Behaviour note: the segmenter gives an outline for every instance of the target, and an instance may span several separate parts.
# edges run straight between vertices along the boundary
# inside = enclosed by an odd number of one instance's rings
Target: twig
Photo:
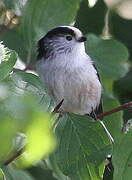
[[[127,103],[126,103],[120,106],[108,111],[101,113],[97,115],[97,119],[98,117],[99,119],[105,116],[106,116],[110,115],[119,111],[126,110],[127,108],[132,106],[132,101]]]
[[[18,151],[14,154],[8,159],[4,162],[4,165],[7,166],[8,165],[18,157],[24,152],[25,147],[24,147]]]

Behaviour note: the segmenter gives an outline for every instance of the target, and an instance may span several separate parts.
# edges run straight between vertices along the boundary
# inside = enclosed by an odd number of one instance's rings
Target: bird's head
[[[59,26],[49,31],[43,38],[39,40],[38,45],[38,59],[40,59],[44,57],[45,59],[55,55],[56,56],[60,54],[65,54],[72,53],[74,49],[75,53],[79,50],[82,49],[84,50],[84,41],[86,41],[86,37],[83,36],[82,32],[78,29],[74,27],[70,26]]]

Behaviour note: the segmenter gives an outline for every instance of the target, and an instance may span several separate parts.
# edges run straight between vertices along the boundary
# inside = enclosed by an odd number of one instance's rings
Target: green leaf
[[[72,0],[67,1],[63,0],[55,0],[51,2],[51,1],[47,0],[41,1],[43,0],[31,0],[26,2],[26,4],[19,1],[14,0],[12,3],[7,0],[6,0],[6,4],[7,4],[12,7],[16,7],[20,10],[22,14],[21,18],[20,25],[14,29],[6,32],[1,35],[0,39],[3,40],[7,44],[9,48],[13,49],[18,53],[22,60],[28,64],[32,61],[36,60],[36,49],[37,42],[40,38],[44,36],[47,31],[56,26],[63,25],[68,25],[74,21],[76,16],[76,14],[80,4],[80,0],[76,0],[72,1]],[[61,15],[60,17],[60,13],[61,11]],[[20,46],[17,45],[20,44]]]
[[[27,46],[29,57],[28,55],[29,61],[31,61],[35,60],[36,55],[35,51],[36,47],[36,42],[43,36],[44,36],[47,31],[56,26],[63,25],[68,25],[74,21],[78,8],[79,8],[80,0],[76,0],[72,1],[72,0],[67,1],[63,0],[56,0],[52,1],[46,0],[45,1],[39,0],[32,0],[28,1],[24,9],[24,11],[21,23],[20,29],[23,39],[26,43],[26,48]],[[60,13],[61,11],[61,15],[60,17]],[[25,61],[24,58],[23,61]]]
[[[121,18],[121,17],[114,13],[113,13],[111,18],[112,30],[113,35],[116,39],[120,41],[128,48],[130,55],[131,58],[132,56],[132,43],[131,45],[132,39],[131,32],[132,24],[132,20],[128,19]],[[131,61],[132,61],[132,58],[128,59]]]
[[[128,59],[128,51],[124,45],[117,41],[113,39],[108,40],[104,40],[92,34],[90,34],[86,37],[88,38],[86,45],[87,52],[92,58],[97,66],[102,78],[109,80],[107,79],[113,80],[118,79],[123,76],[125,75],[128,70],[127,65],[126,67],[126,62]]]
[[[1,159],[1,163],[3,163],[10,155],[15,148],[16,150],[15,142],[13,145],[13,137],[14,139],[17,131],[22,132],[27,135],[26,136],[26,141],[27,143],[25,148],[26,154],[27,155],[23,154],[20,159],[17,159],[20,161],[16,161],[18,166],[21,167],[25,167],[29,166],[38,161],[43,157],[45,157],[49,155],[55,148],[55,144],[56,144],[55,138],[51,130],[51,117],[43,110],[41,106],[37,101],[36,97],[31,93],[29,94],[31,95],[22,95],[24,94],[18,95],[13,95],[5,100],[2,107],[0,119],[1,123],[0,130],[0,143],[2,147],[0,149]],[[3,141],[4,138],[7,141]]]
[[[77,14],[75,26],[79,28],[84,34],[87,34],[88,32],[97,34],[101,34],[102,32],[102,30],[104,26],[104,19],[107,9],[107,8],[103,0],[98,0],[97,2],[93,8],[89,8],[88,5],[88,0],[82,0],[80,7],[80,8]]]
[[[36,91],[43,91],[45,94],[43,84],[42,87],[38,77],[35,75],[27,73],[22,73],[18,72],[11,74],[10,79],[14,82],[7,84],[3,81],[0,85],[6,84],[8,88],[8,93],[4,98],[0,96],[0,115],[1,113],[0,120],[1,124],[0,129],[0,146],[1,144],[0,152],[1,156],[0,157],[1,163],[5,162],[10,156],[16,148],[16,144],[12,142],[15,140],[15,136],[17,132],[26,133],[26,139],[28,143],[25,150],[28,155],[24,157],[22,162],[24,167],[26,167],[39,160],[43,157],[47,156],[54,150],[56,141],[53,134],[51,130],[51,118],[46,112],[45,114],[46,109],[39,103],[38,95],[36,95]],[[30,92],[26,93],[24,87],[30,87]],[[35,89],[35,92],[31,91],[33,90]],[[47,101],[47,102],[49,106],[49,101]],[[21,87],[23,89],[20,91]],[[5,139],[5,141],[2,140]]]
[[[50,157],[52,158],[48,157],[50,158],[46,161],[48,168],[50,168],[54,173],[54,177],[58,178],[56,179],[59,180],[69,180],[71,179],[67,176],[65,176],[59,168],[57,162],[58,161],[56,161],[54,156]]]
[[[41,166],[37,165],[38,166],[35,166],[28,168],[28,172],[37,180],[59,180],[53,177],[53,172],[50,170],[46,168],[45,170],[44,166],[43,168],[41,164]],[[59,179],[62,180],[64,179]]]
[[[0,147],[1,145],[0,152],[0,164],[1,164],[5,161],[11,150],[13,145],[13,139],[15,136],[16,131],[17,127],[16,122],[12,116],[11,116],[7,110],[4,110],[4,107],[1,107],[0,110],[0,125],[1,123],[0,128]],[[0,104],[1,106],[3,105],[1,104]]]
[[[0,36],[0,40],[4,42],[4,43],[7,47],[16,51],[21,59],[25,61],[27,61],[28,55],[26,45],[26,43],[22,38],[20,31],[18,27],[15,28],[5,32]]]
[[[56,129],[56,133],[58,138],[58,148],[53,157],[57,164],[59,168],[64,174],[65,175],[77,180],[100,180],[103,175],[104,165],[104,159],[105,161],[107,155],[111,152],[111,146],[107,136],[103,128],[100,124],[99,122],[91,122],[88,117],[71,114],[63,116],[59,121],[59,124]]]
[[[17,53],[16,55],[15,51],[11,51],[11,53],[8,60],[6,61],[2,61],[0,65],[0,81],[1,81],[7,77],[9,75],[13,68],[16,62],[17,58]]]
[[[126,75],[126,76],[122,78],[117,81],[114,82],[114,86],[113,89],[115,94],[119,99],[122,105],[123,104],[129,102],[132,100],[132,71],[130,70]],[[131,119],[132,115],[132,111],[131,111],[127,110],[129,111],[124,111],[124,121],[126,124],[127,120]]]
[[[45,92],[45,87],[43,83],[41,81],[39,77],[31,73],[27,73],[22,71],[17,71],[19,72],[14,72],[11,76],[12,79],[17,85],[18,83],[23,81],[28,83],[28,85],[32,86],[39,90],[39,91],[43,91],[45,94],[44,90]]]
[[[10,165],[2,168],[5,174],[6,178],[6,180],[35,180],[28,172],[20,170],[14,168],[14,167]]]
[[[0,180],[6,180],[5,174],[4,173],[2,169],[0,167]]]
[[[24,92],[24,94],[29,94],[31,93],[35,95],[36,97],[37,95],[38,103],[39,103],[44,107],[42,108],[46,111],[44,112],[51,112],[54,107],[54,103],[46,92],[46,89],[44,85],[41,81],[39,77],[33,74],[19,71],[14,73],[11,76],[11,78],[15,84],[13,85],[17,87],[17,91],[19,87],[20,91],[22,89]]]
[[[19,165],[17,166],[26,167],[30,166],[34,163],[35,163],[43,157],[45,157],[49,155],[55,149],[56,143],[55,139],[50,128],[50,119],[51,117],[47,114],[42,113],[44,112],[33,112],[32,116],[32,120],[31,124],[27,127],[27,129],[25,133],[27,136],[27,142],[28,142],[25,148],[25,154],[24,154],[15,162]]]
[[[114,83],[114,91],[116,95],[117,96],[121,99],[119,100],[122,100],[126,98],[126,101],[128,97],[128,99],[132,99],[132,92],[131,94],[132,90],[132,71],[130,71],[126,74],[127,75]]]
[[[122,137],[121,137],[119,142],[115,145],[112,159],[113,164],[114,168],[114,175],[113,180],[131,180],[132,178],[132,131],[130,131],[126,134],[122,135]]]

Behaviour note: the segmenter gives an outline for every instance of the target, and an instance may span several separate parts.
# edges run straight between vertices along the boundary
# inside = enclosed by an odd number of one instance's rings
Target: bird
[[[97,113],[102,110],[102,87],[97,69],[94,62],[90,56],[86,52],[84,43],[87,39],[79,29],[75,27],[71,26],[58,26],[48,31],[47,34],[38,41],[38,54],[37,59],[36,68],[41,80],[45,85],[51,98],[58,104],[62,102],[58,112],[67,113],[73,113],[81,115],[87,115],[92,117],[92,118],[97,120]],[[112,140],[111,134],[109,135]]]

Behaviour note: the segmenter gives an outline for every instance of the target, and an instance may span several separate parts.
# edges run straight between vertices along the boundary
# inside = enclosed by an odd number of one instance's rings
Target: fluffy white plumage
[[[55,99],[57,104],[63,99],[64,99],[64,101],[62,105],[60,110],[64,112],[72,112],[74,113],[83,115],[84,114],[90,114],[92,110],[95,110],[98,106],[100,102],[101,94],[101,85],[97,75],[97,73],[92,63],[92,61],[85,51],[84,42],[79,43],[74,41],[75,42],[70,42],[72,47],[72,51],[69,53],[64,54],[62,53],[56,53],[56,55],[54,58],[50,57],[46,60],[45,61],[44,56],[37,64],[37,70],[42,80],[45,84],[49,90],[49,94]],[[74,27],[66,26],[61,26],[70,28],[75,32],[76,38],[77,39],[79,39],[82,35],[81,31]],[[62,38],[63,44],[65,43],[63,39]]]

